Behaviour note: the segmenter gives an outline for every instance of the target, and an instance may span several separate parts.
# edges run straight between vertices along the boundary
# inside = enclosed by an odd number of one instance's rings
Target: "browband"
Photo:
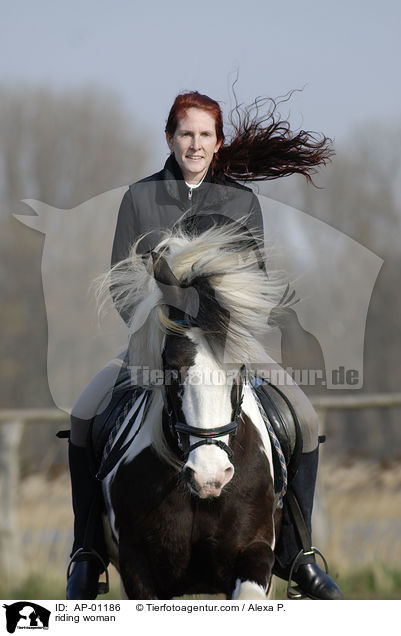
[[[175,422],[174,427],[176,431],[198,437],[204,438],[219,437],[227,435],[233,433],[237,429],[238,425],[238,421],[234,420],[228,424],[223,426],[212,429],[205,429],[197,427],[190,426],[184,423],[179,422]]]

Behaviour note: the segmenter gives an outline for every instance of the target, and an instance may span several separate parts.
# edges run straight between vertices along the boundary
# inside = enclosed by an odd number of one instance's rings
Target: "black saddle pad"
[[[279,441],[286,462],[289,481],[293,478],[297,470],[303,446],[302,433],[296,413],[290,402],[283,392],[277,387],[268,382],[264,382],[255,388],[258,397]]]

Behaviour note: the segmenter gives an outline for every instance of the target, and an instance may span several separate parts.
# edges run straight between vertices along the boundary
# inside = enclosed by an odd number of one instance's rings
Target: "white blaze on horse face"
[[[232,417],[231,393],[232,383],[227,381],[227,375],[217,363],[208,346],[202,338],[197,337],[196,330],[191,330],[189,335],[197,347],[194,365],[189,369],[183,394],[182,403],[182,410],[187,424],[193,426],[207,430],[228,424]],[[234,473],[234,468],[224,450],[215,445],[203,445],[191,451],[184,467],[194,472],[189,483],[190,489],[201,498],[216,497],[220,495],[223,488],[231,479]],[[194,444],[201,440],[195,436],[190,436],[190,445]],[[229,435],[218,438],[228,445]]]

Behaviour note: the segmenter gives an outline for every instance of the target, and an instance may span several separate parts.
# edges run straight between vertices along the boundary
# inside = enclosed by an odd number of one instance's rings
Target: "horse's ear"
[[[156,282],[165,285],[171,285],[181,287],[181,284],[172,271],[165,258],[160,254],[156,252],[152,251],[151,254],[153,260],[154,270],[154,275]]]

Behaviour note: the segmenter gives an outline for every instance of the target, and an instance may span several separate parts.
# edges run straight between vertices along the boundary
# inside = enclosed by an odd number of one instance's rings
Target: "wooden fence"
[[[19,448],[23,432],[24,424],[30,421],[47,421],[68,423],[68,414],[55,408],[42,408],[38,409],[0,409],[0,568],[3,579],[15,581],[24,571],[21,555],[21,542],[17,515],[18,489],[20,479],[19,468]],[[323,431],[327,412],[333,410],[377,408],[388,408],[401,406],[401,392],[390,394],[376,394],[340,395],[316,397],[311,400],[319,414]]]

